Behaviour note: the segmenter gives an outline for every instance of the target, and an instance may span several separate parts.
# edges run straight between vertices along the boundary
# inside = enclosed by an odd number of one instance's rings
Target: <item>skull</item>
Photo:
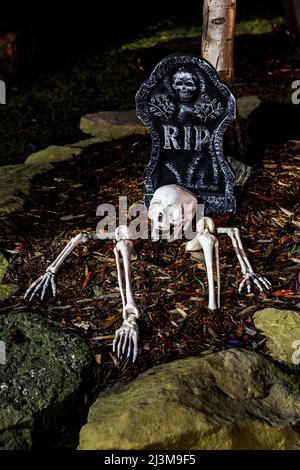
[[[161,238],[171,241],[181,238],[182,234],[182,229],[187,229],[192,222],[196,212],[197,204],[197,198],[190,192],[174,184],[172,185],[166,185],[157,189],[154,194],[149,207],[148,215],[152,222],[152,239],[157,240]]]
[[[181,101],[189,102],[193,99],[195,92],[197,88],[196,84],[197,82],[196,76],[188,71],[183,69],[179,69],[173,76],[172,84],[173,88],[176,92]]]

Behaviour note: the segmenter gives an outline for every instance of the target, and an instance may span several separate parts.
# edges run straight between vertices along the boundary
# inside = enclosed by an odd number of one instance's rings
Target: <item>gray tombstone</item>
[[[204,203],[205,215],[234,214],[236,207],[236,200],[234,192],[235,174],[224,155],[223,146],[223,136],[227,127],[235,118],[235,98],[227,86],[221,82],[215,69],[205,60],[193,55],[178,53],[166,57],[155,67],[149,79],[142,84],[136,96],[137,115],[149,129],[152,139],[152,151],[150,160],[145,171],[145,203],[148,208],[155,190],[164,185],[176,184],[190,191],[197,196],[199,203]]]

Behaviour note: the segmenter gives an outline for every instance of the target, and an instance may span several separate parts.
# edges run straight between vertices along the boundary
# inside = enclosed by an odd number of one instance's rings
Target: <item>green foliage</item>
[[[195,275],[194,278],[200,285],[203,290],[205,290],[205,288],[204,284],[199,277]]]
[[[150,48],[169,41],[182,38],[197,38],[201,33],[201,28],[197,26],[187,26],[183,27],[177,27],[170,29],[157,30],[153,35],[145,36],[139,38],[133,42],[125,44],[121,47],[121,50],[137,50],[145,48]],[[272,19],[259,18],[241,21],[236,23],[235,34],[237,36],[245,34],[254,35],[267,33],[272,31],[272,25],[275,23],[283,23],[283,17],[277,17]]]

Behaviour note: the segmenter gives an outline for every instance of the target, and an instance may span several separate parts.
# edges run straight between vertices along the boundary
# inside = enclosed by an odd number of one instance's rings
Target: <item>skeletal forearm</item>
[[[79,233],[68,242],[67,244],[57,257],[48,267],[46,271],[51,273],[56,274],[62,264],[67,257],[75,248],[78,244],[82,243],[86,243],[88,239],[94,239],[98,237],[94,234],[91,234]]]
[[[35,281],[31,284],[25,293],[24,297],[27,298],[28,296],[30,301],[39,290],[41,293],[41,300],[43,300],[46,294],[47,289],[51,286],[52,293],[54,297],[56,294],[55,276],[66,257],[72,252],[77,245],[81,243],[85,243],[89,239],[96,239],[98,238],[96,234],[88,234],[80,233],[72,238],[67,244],[54,261],[48,266],[44,275],[42,275]]]
[[[253,271],[253,269],[247,256],[244,249],[241,239],[239,231],[239,229],[235,228],[235,234],[240,252],[243,259],[247,267],[247,272],[252,273]]]
[[[114,252],[116,261],[117,272],[119,288],[122,301],[123,308],[123,312],[126,304],[126,302],[123,288],[122,277],[120,261],[119,252],[117,248],[114,248]]]
[[[221,228],[217,228],[217,233],[223,234],[227,234],[231,241],[236,255],[238,260],[241,267],[241,270],[244,275],[248,272],[253,272],[253,270],[244,250],[243,247],[240,237],[239,236],[239,240],[237,237],[238,229],[232,228],[231,227],[227,228],[223,228],[219,227]],[[242,247],[242,251],[241,249],[240,247]]]
[[[138,319],[139,313],[133,295],[133,291],[131,279],[131,259],[133,248],[133,244],[131,240],[125,239],[118,242],[115,249],[117,265],[118,275],[118,279],[123,305],[123,316],[124,320],[127,320],[129,315],[132,314]],[[123,261],[123,265],[125,284],[125,295],[124,295],[122,274],[119,259],[119,252],[121,253]]]
[[[126,257],[124,260],[125,280],[126,292],[126,296],[127,304],[136,306],[135,301],[133,295],[133,291],[131,277],[131,251],[133,250],[130,250],[130,256]],[[138,313],[135,315],[138,316]]]
[[[119,240],[116,245],[114,250],[117,266],[118,281],[123,305],[123,322],[121,326],[116,332],[113,344],[113,350],[119,358],[127,352],[127,359],[132,355],[133,362],[137,359],[138,350],[139,328],[136,320],[139,316],[139,312],[134,300],[131,279],[131,259],[133,248],[133,243],[130,239],[130,234],[126,227],[120,226],[116,231],[116,239]],[[121,254],[123,261],[123,267],[125,282],[125,293],[124,295],[123,282],[123,273],[121,267],[119,252]]]
[[[238,288],[239,293],[241,293],[245,286],[248,293],[250,293],[253,285],[256,285],[259,290],[262,291],[265,289],[270,289],[271,285],[269,281],[263,277],[255,273],[246,254],[243,246],[238,228],[220,228],[216,229],[218,233],[222,234],[226,234],[230,237],[234,249],[241,267],[243,279]]]

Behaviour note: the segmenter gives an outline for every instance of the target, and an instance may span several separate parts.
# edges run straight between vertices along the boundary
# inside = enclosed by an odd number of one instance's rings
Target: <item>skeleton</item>
[[[245,289],[249,295],[254,287],[261,291],[270,289],[271,285],[267,279],[255,273],[245,253],[238,228],[216,227],[212,218],[206,216],[204,210],[210,215],[233,213],[235,208],[235,199],[233,193],[234,176],[223,157],[222,148],[222,139],[225,128],[217,121],[226,118],[226,126],[234,117],[234,98],[226,87],[218,82],[216,74],[209,64],[196,57],[180,55],[171,55],[163,60],[154,71],[152,79],[142,85],[137,96],[138,115],[150,129],[156,143],[153,147],[152,159],[145,180],[145,203],[148,208],[148,216],[152,224],[151,237],[153,241],[164,239],[170,242],[180,239],[184,234],[187,238],[186,251],[190,253],[203,251],[208,283],[208,309],[213,310],[220,308],[219,242],[217,235],[226,234],[230,239],[240,265],[243,277],[238,288],[239,294]],[[205,71],[206,80],[211,80],[214,85],[214,89],[224,101],[224,106],[212,120],[215,124],[205,123],[210,129],[211,138],[206,155],[216,157],[222,168],[223,175],[227,182],[226,188],[222,191],[215,180],[219,192],[207,187],[209,194],[203,197],[204,203],[199,211],[198,199],[200,195],[196,186],[191,188],[188,176],[188,164],[191,157],[189,142],[191,127],[203,129],[203,122],[200,117],[185,116],[184,138],[181,147],[175,142],[175,135],[172,139],[174,149],[164,146],[165,152],[171,152],[172,158],[178,152],[185,157],[178,170],[179,177],[174,184],[156,184],[157,178],[152,179],[159,158],[158,145],[159,134],[154,131],[151,113],[151,89],[157,85],[157,80],[170,70],[173,88],[182,107],[188,106],[200,90],[196,75],[184,67],[187,61]],[[115,230],[114,236],[116,243],[114,249],[119,287],[122,304],[122,313],[123,321],[121,327],[116,331],[112,349],[118,357],[125,356],[135,361],[138,354],[139,330],[138,325],[139,309],[134,299],[131,277],[131,261],[134,255],[134,235],[129,227],[122,225]],[[55,260],[47,268],[45,273],[30,285],[24,296],[30,300],[39,293],[42,301],[49,289],[54,297],[56,293],[55,278],[63,262],[78,244],[101,238],[96,234],[81,233],[72,238]],[[202,147],[191,151],[195,167],[200,176],[204,169],[198,166],[204,151]],[[178,133],[177,126],[182,124],[180,115],[176,122],[171,118],[171,128]],[[195,220],[196,232],[191,240],[187,235],[192,233],[192,225]],[[174,61],[185,64],[174,73]],[[157,115],[169,119],[167,114],[162,112]],[[163,120],[162,125],[166,127],[168,121]]]
[[[196,82],[196,78],[193,74],[188,71],[185,71],[183,67],[174,74],[172,82],[172,87],[176,92],[180,100],[186,102],[190,102],[193,98],[197,89]]]
[[[209,217],[201,216],[196,222],[196,237],[186,242],[186,252],[192,252],[203,251],[207,274],[208,284],[208,308],[214,310],[220,307],[220,281],[219,258],[219,244],[216,234],[225,234],[229,236],[241,267],[243,278],[239,285],[238,290],[241,294],[245,287],[249,294],[255,285],[259,290],[270,289],[271,285],[268,280],[254,272],[244,250],[238,228],[226,228],[220,227],[216,229],[213,220]],[[137,322],[139,315],[139,310],[134,299],[131,277],[131,261],[133,254],[133,246],[132,235],[128,226],[119,226],[115,232],[116,244],[114,250],[116,261],[118,280],[123,309],[123,322],[121,326],[116,332],[113,344],[113,351],[120,357],[125,355],[135,361],[138,354],[138,348],[139,330]],[[182,231],[186,232],[191,226],[196,213],[197,199],[192,193],[176,185],[167,185],[157,189],[149,206],[148,216],[152,223],[151,239],[155,241],[164,238],[171,242],[181,237]],[[41,300],[45,299],[46,291],[50,288],[54,298],[56,294],[56,287],[55,278],[66,257],[73,251],[78,244],[97,239],[97,234],[80,233],[71,239],[52,264],[48,266],[45,273],[30,285],[25,294],[31,301],[39,291]],[[123,261],[123,274],[120,260],[120,254]],[[125,281],[125,292],[123,285],[123,276]]]

